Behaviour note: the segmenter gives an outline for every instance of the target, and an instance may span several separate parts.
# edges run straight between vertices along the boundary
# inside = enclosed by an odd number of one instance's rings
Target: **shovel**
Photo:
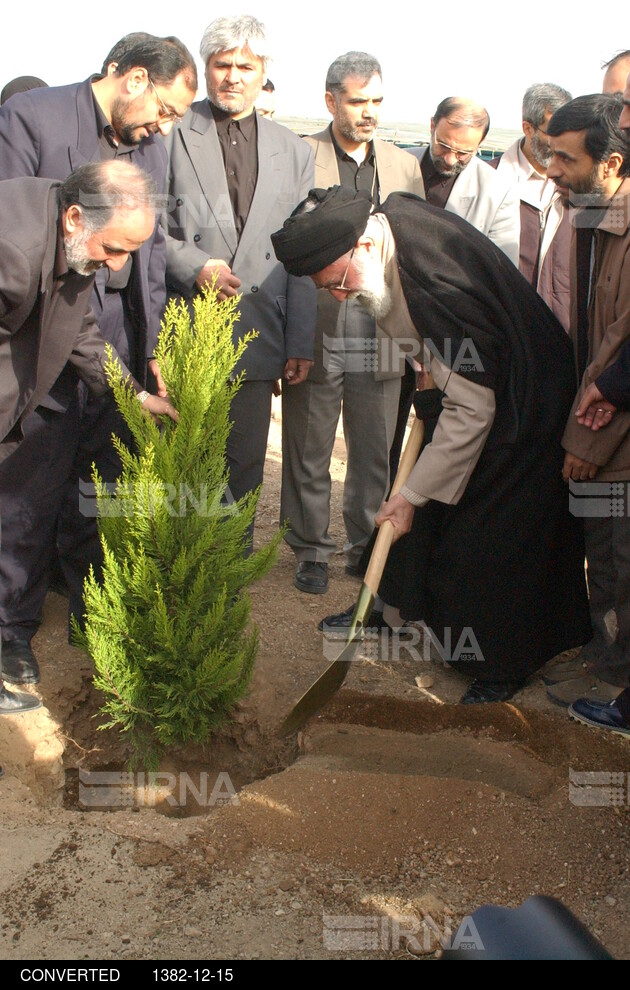
[[[345,646],[340,654],[302,696],[280,726],[279,735],[286,736],[297,730],[329,701],[341,686],[353,660],[357,649],[363,639],[365,622],[369,619],[389,552],[394,539],[395,531],[391,522],[387,519],[379,529],[348,632]],[[424,436],[424,425],[421,419],[415,418],[401,459],[396,477],[389,497],[398,493],[406,482],[417,460]]]

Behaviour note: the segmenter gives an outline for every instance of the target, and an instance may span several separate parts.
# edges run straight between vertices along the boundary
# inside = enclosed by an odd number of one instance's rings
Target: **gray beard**
[[[222,97],[221,92],[209,94],[210,101],[220,110],[233,116],[253,109],[254,103],[248,105],[244,96],[237,102],[234,101],[230,102]]]
[[[438,174],[448,178],[460,175],[466,167],[469,162],[464,162],[456,161],[453,166],[447,166],[443,160],[443,159],[438,156],[434,156],[430,146],[429,147],[429,152],[431,160]]]
[[[85,245],[92,235],[91,231],[83,230],[72,237],[64,237],[64,246],[67,264],[69,269],[84,277],[89,277],[102,267],[104,263],[91,260],[87,255],[84,249]]]
[[[530,142],[530,146],[532,154],[538,164],[543,168],[547,168],[551,161],[553,154],[549,146],[543,143],[535,133]]]

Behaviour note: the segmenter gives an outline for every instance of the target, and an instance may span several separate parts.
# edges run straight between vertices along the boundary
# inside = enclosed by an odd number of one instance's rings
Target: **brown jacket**
[[[594,235],[595,253],[589,309],[589,348],[588,363],[578,390],[562,441],[565,450],[602,468],[595,477],[597,481],[630,480],[630,412],[617,412],[610,425],[596,432],[580,425],[575,418],[575,411],[586,387],[615,361],[623,344],[630,338],[630,178],[626,178],[610,204]],[[571,272],[572,282],[571,286],[572,308],[571,331],[577,353],[577,305],[575,247],[574,235]],[[579,224],[579,212],[574,220]]]

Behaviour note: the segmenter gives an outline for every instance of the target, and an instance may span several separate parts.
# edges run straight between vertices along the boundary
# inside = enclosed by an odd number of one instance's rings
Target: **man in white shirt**
[[[520,200],[520,230],[519,269],[552,310],[567,331],[569,327],[570,293],[569,281],[570,237],[569,215],[553,181],[547,178],[547,168],[552,156],[546,133],[546,126],[553,113],[572,99],[571,94],[557,85],[547,83],[530,86],[523,97],[522,116],[524,137],[517,140],[500,158],[496,173],[507,177],[516,184]]]

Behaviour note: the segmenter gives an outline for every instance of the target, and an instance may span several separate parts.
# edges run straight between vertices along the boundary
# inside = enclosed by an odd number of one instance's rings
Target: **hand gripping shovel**
[[[346,645],[340,654],[302,696],[280,726],[279,735],[285,736],[297,730],[330,700],[343,683],[358,646],[362,640],[365,623],[370,616],[394,535],[394,526],[387,520],[379,529],[348,632]],[[390,496],[398,493],[405,483],[418,457],[424,434],[424,425],[421,419],[415,418],[399,466]]]

